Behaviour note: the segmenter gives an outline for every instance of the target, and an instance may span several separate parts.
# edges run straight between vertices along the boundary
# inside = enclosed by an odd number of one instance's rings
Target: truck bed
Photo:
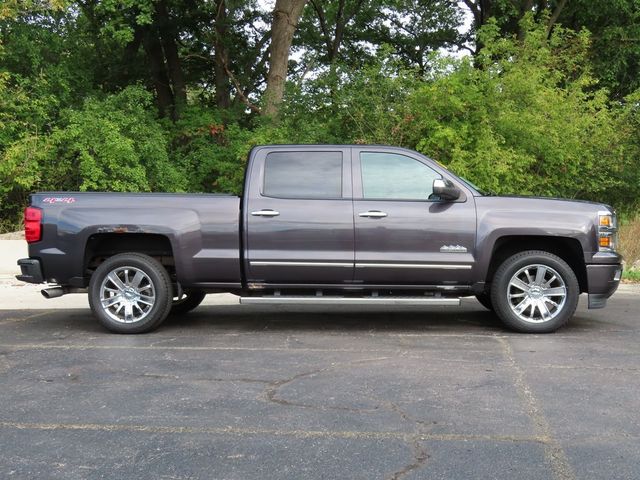
[[[45,281],[80,287],[86,286],[85,270],[91,261],[91,245],[98,245],[102,248],[116,247],[121,238],[130,244],[138,234],[156,234],[158,239],[169,242],[175,261],[175,272],[182,286],[208,288],[237,288],[241,286],[240,262],[240,198],[232,195],[209,194],[125,193],[41,192],[31,195],[30,205],[42,209],[43,217],[42,240],[29,245],[29,255],[42,261]]]

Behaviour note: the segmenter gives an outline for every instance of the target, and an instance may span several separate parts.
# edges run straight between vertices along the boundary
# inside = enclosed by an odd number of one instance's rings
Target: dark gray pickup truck
[[[93,313],[106,328],[119,333],[147,332],[158,326],[171,312],[186,312],[196,307],[208,292],[230,292],[240,296],[240,303],[269,304],[353,304],[458,305],[462,296],[474,296],[509,327],[522,332],[552,332],[566,323],[575,311],[580,293],[588,293],[588,308],[601,308],[617,288],[622,272],[621,257],[616,251],[617,223],[613,208],[602,204],[546,198],[489,196],[427,157],[405,149],[384,146],[284,145],[255,147],[249,155],[243,197],[201,194],[134,194],[57,192],[32,194],[25,215],[26,238],[29,243],[29,258],[18,261],[22,271],[19,281],[56,284],[42,292],[48,299],[67,293],[87,292]]]

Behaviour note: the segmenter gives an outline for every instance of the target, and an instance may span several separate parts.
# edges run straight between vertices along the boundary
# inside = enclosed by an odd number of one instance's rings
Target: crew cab
[[[171,312],[185,313],[199,305],[207,293],[228,292],[238,295],[240,303],[267,304],[352,304],[459,305],[461,297],[474,296],[512,329],[523,332],[553,332],[573,317],[580,293],[588,294],[588,308],[602,308],[617,288],[622,272],[621,257],[617,252],[617,222],[614,210],[605,204],[559,199],[488,195],[426,156],[406,149],[386,146],[340,145],[279,145],[254,147],[249,154],[242,196],[201,194],[44,192],[32,194],[25,212],[25,229],[30,257],[17,261],[23,273],[16,278],[25,282],[55,284],[41,291],[48,299],[68,293],[88,293],[90,306],[98,320],[109,330],[121,333],[143,333],[158,327]]]

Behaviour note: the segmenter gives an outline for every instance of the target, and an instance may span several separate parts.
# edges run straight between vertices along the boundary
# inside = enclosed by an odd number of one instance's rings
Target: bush
[[[16,224],[29,192],[37,190],[107,191],[184,191],[187,187],[186,179],[177,167],[170,162],[168,151],[168,138],[163,126],[153,115],[153,100],[151,95],[141,87],[129,87],[121,92],[101,99],[88,99],[81,110],[69,110],[62,114],[62,124],[46,136],[30,135],[16,142],[4,152],[0,166],[0,193],[4,201],[0,207],[5,220]]]

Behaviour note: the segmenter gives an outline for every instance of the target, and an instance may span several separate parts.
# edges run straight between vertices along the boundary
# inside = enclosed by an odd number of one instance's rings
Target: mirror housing
[[[435,179],[433,182],[433,194],[438,196],[441,200],[448,201],[453,201],[459,199],[461,195],[461,190],[455,186],[452,182],[446,179]]]

